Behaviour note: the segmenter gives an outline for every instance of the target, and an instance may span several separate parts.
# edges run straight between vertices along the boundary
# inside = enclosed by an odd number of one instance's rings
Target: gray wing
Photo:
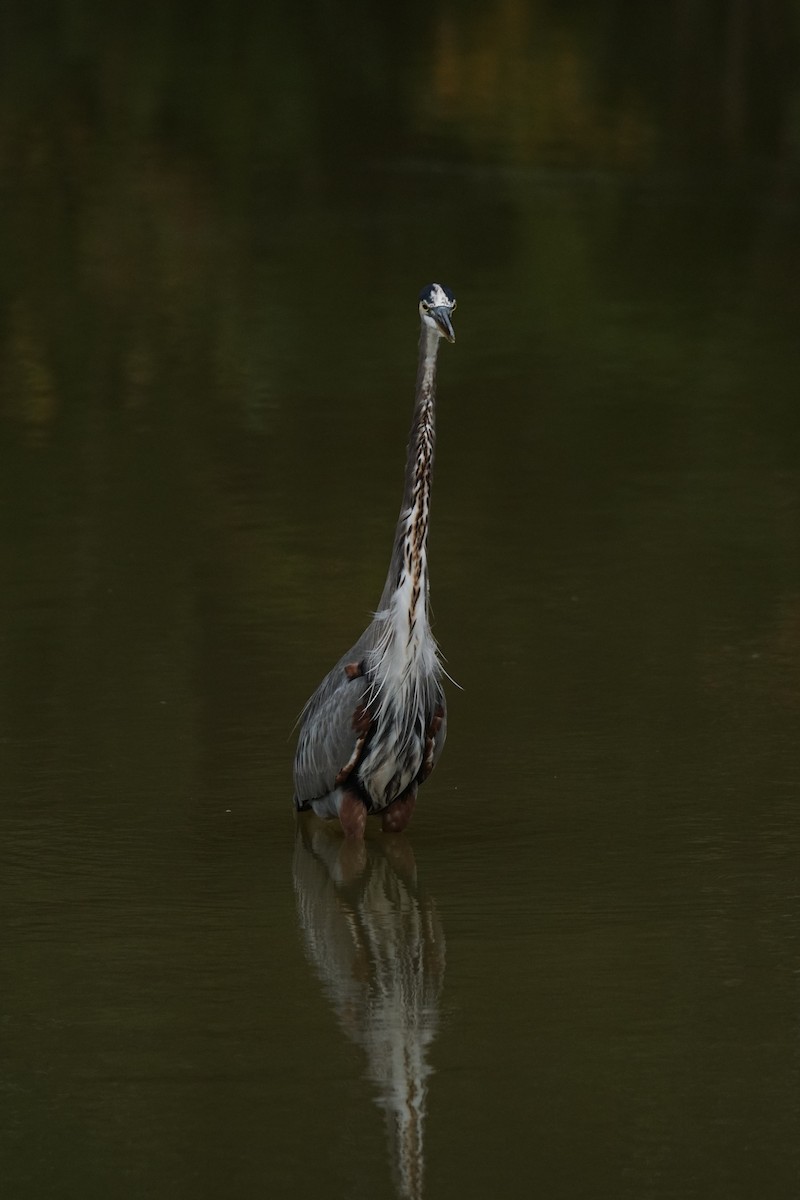
[[[295,806],[299,809],[307,808],[311,800],[325,796],[337,787],[337,776],[351,761],[359,743],[358,714],[368,688],[368,680],[362,675],[349,677],[346,668],[351,664],[361,662],[365,650],[363,637],[337,664],[324,679],[304,708],[294,765]]]

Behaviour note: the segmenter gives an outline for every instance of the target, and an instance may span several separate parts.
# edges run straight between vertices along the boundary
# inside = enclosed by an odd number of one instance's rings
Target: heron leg
[[[363,840],[365,831],[367,814],[366,806],[356,792],[346,788],[342,793],[342,797],[339,809],[339,819],[346,839]]]
[[[382,818],[382,830],[386,833],[400,833],[407,827],[411,820],[415,806],[417,793],[417,784],[412,784],[403,794],[383,811]]]
[[[354,731],[359,734],[351,757],[338,773],[335,779],[336,787],[341,786],[348,778],[360,759],[371,726],[371,717],[368,709],[363,705],[359,705],[354,712],[352,723]]]
[[[424,782],[428,777],[433,769],[433,761],[436,737],[443,722],[444,712],[442,706],[438,705],[435,711],[434,716],[427,732],[423,763],[418,778],[420,782]]]

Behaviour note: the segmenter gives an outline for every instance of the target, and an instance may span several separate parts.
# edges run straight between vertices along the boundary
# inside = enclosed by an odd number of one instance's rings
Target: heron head
[[[419,311],[422,322],[452,343],[456,340],[451,320],[451,316],[456,307],[456,300],[452,292],[447,288],[439,284],[431,284],[422,289],[419,299]]]

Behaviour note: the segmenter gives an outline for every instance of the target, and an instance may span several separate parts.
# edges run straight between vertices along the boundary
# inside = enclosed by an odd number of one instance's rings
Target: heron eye
[[[424,300],[422,301],[421,302],[421,307],[424,312],[425,312],[429,311],[430,305]]]
[[[451,311],[455,311],[457,307],[457,301],[454,299],[452,303],[451,310]]]

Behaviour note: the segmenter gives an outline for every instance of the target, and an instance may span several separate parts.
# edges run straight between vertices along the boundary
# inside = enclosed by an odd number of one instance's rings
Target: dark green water
[[[395,13],[308,5],[301,16],[218,6],[122,7],[112,21],[98,5],[12,6],[3,18],[0,118],[0,825],[3,912],[0,1071],[0,1179],[9,1199],[132,1197],[530,1198],[787,1200],[800,1192],[800,903],[800,302],[796,23],[790,6],[737,4],[724,19],[685,3],[646,19],[633,4],[409,6]],[[435,627],[451,673],[449,743],[406,837],[372,840],[359,856],[314,824],[296,832],[290,806],[294,719],[323,672],[360,631],[381,591],[399,499],[415,372],[418,287],[433,278],[454,287],[458,342],[440,353],[439,437],[430,550]]]

